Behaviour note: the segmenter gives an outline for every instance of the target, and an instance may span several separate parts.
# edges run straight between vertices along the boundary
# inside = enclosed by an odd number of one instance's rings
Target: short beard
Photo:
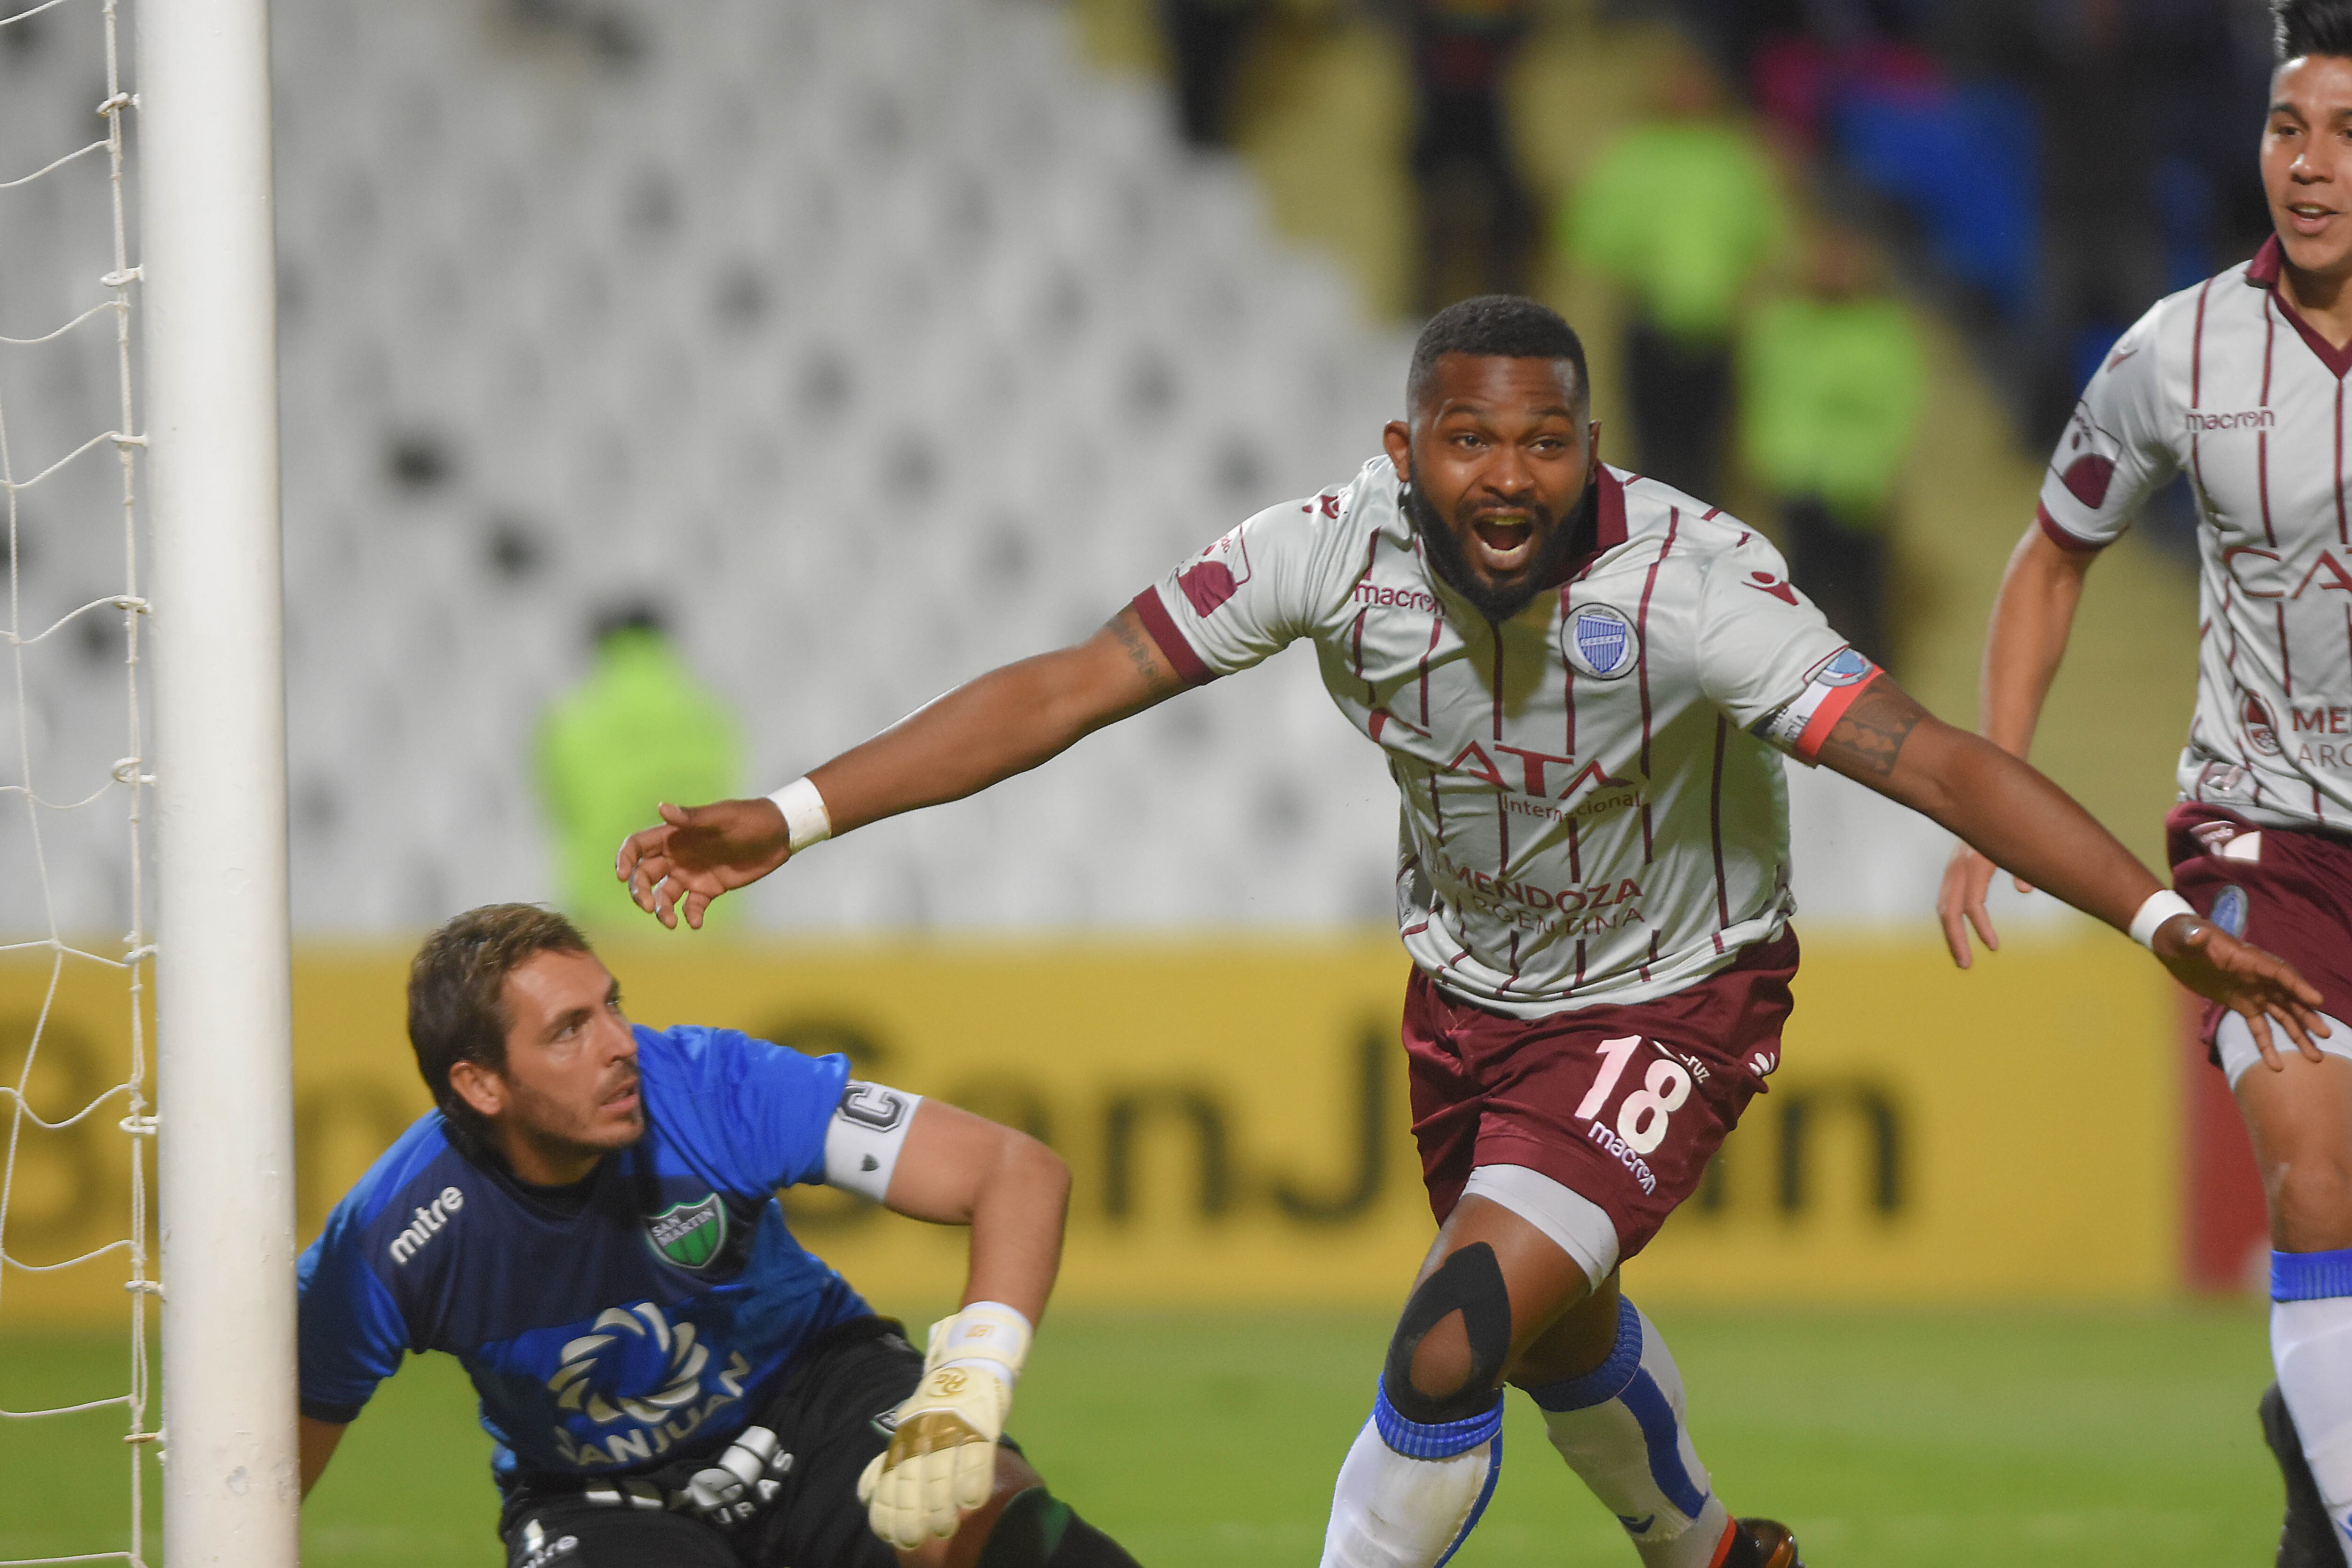
[[[1474,573],[1455,536],[1425,497],[1415,487],[1406,483],[1400,497],[1403,511],[1426,549],[1433,567],[1443,580],[1494,624],[1507,622],[1555,583],[1589,538],[1596,489],[1590,484],[1575,510],[1552,531],[1518,585],[1505,588],[1487,585]]]

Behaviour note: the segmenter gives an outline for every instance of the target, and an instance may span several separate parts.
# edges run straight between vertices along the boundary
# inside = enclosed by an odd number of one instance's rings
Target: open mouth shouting
[[[1535,517],[1523,509],[1497,509],[1479,512],[1472,518],[1468,533],[1469,553],[1474,563],[1491,578],[1508,578],[1528,564],[1535,552],[1538,532]]]

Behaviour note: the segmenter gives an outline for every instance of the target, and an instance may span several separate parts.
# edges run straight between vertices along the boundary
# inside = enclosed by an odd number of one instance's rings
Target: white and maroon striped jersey
[[[2352,829],[2352,520],[2347,520],[2346,377],[2352,357],[2315,332],[2278,291],[2279,245],[2271,238],[2251,261],[2158,302],[2121,339],[2089,384],[2043,481],[2038,521],[2050,539],[2071,551],[2098,550],[2120,535],[2148,495],[2180,471],[2188,472],[2200,510],[2200,670],[2196,710],[2177,773],[2183,798],[2215,804],[2273,826]]]
[[[1253,666],[1297,637],[1313,642],[1328,694],[1349,721],[1384,750],[1401,795],[1398,920],[1408,954],[1444,987],[1467,1000],[1521,1017],[1668,994],[1727,965],[1744,946],[1779,936],[1794,908],[1789,889],[1785,785],[1775,744],[1807,761],[1874,670],[1790,584],[1780,555],[1755,531],[1660,483],[1604,468],[1595,489],[1592,547],[1562,582],[1500,626],[1489,622],[1432,569],[1402,508],[1395,473],[1384,457],[1368,463],[1349,485],[1257,513],[1133,602],[1165,656],[1194,684]]]

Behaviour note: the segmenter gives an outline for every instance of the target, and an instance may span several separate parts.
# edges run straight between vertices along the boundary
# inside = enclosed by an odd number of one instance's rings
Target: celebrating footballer
[[[1402,1014],[1415,1132],[1439,1234],[1405,1300],[1365,1422],[1340,1466],[1321,1561],[1330,1568],[1434,1568],[1468,1535],[1496,1479],[1504,1384],[1532,1397],[1562,1458],[1617,1517],[1645,1568],[1796,1568],[1798,1547],[1785,1526],[1736,1515],[1715,1491],[1686,1421],[1684,1384],[1658,1330],[1619,1290],[1619,1269],[1696,1189],[1708,1160],[1779,1065],[1797,966],[1781,757],[1830,767],[1946,825],[1994,861],[2149,945],[2168,970],[2240,1020],[2256,1046],[2314,1050],[2317,995],[2283,963],[2189,911],[2070,798],[2007,751],[1937,721],[1824,623],[1765,538],[1713,505],[1602,462],[1581,343],[1554,312],[1517,297],[1488,296],[1448,307],[1422,332],[1386,450],[1345,483],[1255,514],[1143,593],[1089,640],[985,674],[765,799],[675,808],[623,847],[617,868],[641,905],[673,924],[832,835],[976,791],[1051,758],[1094,730],[1309,640],[1332,701],[1385,757],[1399,791],[1398,930],[1411,963]]]
[[[2037,518],[2014,552],[1997,600],[1985,656],[1981,721],[1991,741],[2023,756],[2065,646],[2089,568],[2157,489],[2185,471],[2198,504],[2200,598],[2195,712],[2176,773],[2180,799],[2167,819],[2168,850],[2179,896],[2212,925],[2286,956],[2317,990],[2327,1031],[2310,1051],[2280,1057],[2240,1011],[2209,1005],[2202,1037],[2246,1119],[2270,1203],[2274,1387],[2261,1405],[2264,1433],[2288,1478],[2289,1511],[2278,1562],[2285,1568],[2343,1564],[2352,1536],[2352,521],[2347,521],[2346,373],[2352,370],[2352,0],[2274,0],[2276,65],[2258,160],[2274,231],[2252,259],[2160,301],[2120,339],[2089,383],[2044,479]],[[1970,933],[1997,945],[1984,900],[1993,864],[1964,844],[1948,867],[1938,908],[1955,962],[1969,964]]]

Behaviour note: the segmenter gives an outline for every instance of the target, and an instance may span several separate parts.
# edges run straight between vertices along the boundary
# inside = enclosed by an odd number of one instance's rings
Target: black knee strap
[[[1493,1406],[1497,1382],[1509,1355],[1511,1320],[1507,1285],[1491,1246],[1479,1241],[1455,1251],[1417,1288],[1404,1308],[1389,1349],[1382,1382],[1391,1405],[1406,1419],[1423,1425],[1441,1425],[1478,1416]],[[1412,1364],[1423,1341],[1445,1317],[1460,1312],[1470,1352],[1471,1373],[1461,1388],[1433,1393],[1419,1388],[1411,1378]]]

